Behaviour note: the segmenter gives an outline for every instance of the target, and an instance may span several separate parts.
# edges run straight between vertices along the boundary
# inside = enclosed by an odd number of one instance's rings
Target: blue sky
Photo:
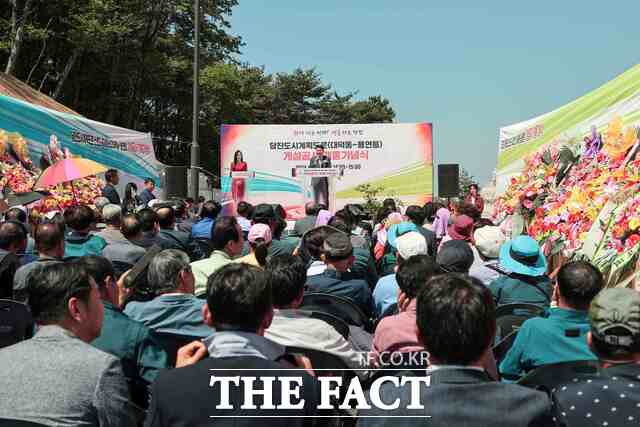
[[[434,1],[405,0],[401,1],[381,0],[241,0],[230,19],[233,33],[242,36],[246,45],[242,50],[242,59],[253,65],[263,65],[268,72],[290,71],[298,67],[316,67],[325,80],[341,93],[357,90],[361,98],[380,94],[391,100],[399,122],[429,121],[434,125],[435,163],[459,163],[483,183],[490,178],[496,162],[498,128],[550,111],[598,87],[637,63],[640,55],[640,2],[550,1],[525,2],[489,1],[457,1],[455,6],[437,6]]]

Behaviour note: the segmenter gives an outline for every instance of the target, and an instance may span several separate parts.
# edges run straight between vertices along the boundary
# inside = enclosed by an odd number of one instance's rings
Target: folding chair
[[[0,299],[0,348],[6,347],[32,337],[34,328],[34,322],[31,314],[27,306],[23,303],[11,300]]]

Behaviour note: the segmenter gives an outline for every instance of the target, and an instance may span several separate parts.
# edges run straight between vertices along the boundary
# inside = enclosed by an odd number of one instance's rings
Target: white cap
[[[500,249],[506,240],[506,236],[498,226],[485,226],[475,230],[474,237],[475,246],[482,256],[491,259],[497,259],[500,253]]]
[[[399,236],[396,240],[397,250],[401,258],[405,260],[415,255],[426,255],[428,252],[427,244],[425,239],[419,232],[410,232]]]

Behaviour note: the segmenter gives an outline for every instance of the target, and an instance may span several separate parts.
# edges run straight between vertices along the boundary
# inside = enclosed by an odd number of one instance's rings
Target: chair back
[[[512,304],[507,304],[496,307],[496,336],[498,341],[501,341],[505,337],[520,327],[524,321],[530,318],[541,315],[544,312],[545,308],[534,304],[524,303],[516,303]]]
[[[0,418],[0,427],[47,427],[47,424],[41,424],[36,422],[21,420],[12,419]]]
[[[365,328],[369,324],[369,320],[359,307],[354,302],[347,298],[331,294],[321,293],[312,293],[304,295],[302,303],[299,308],[305,310],[327,313],[339,318],[349,325],[351,325]]]
[[[211,240],[206,238],[194,238],[191,243],[191,262],[204,259],[209,257],[213,251]]]
[[[34,328],[34,322],[29,309],[25,304],[12,300],[0,299],[0,348],[6,347],[32,337]]]
[[[167,362],[170,367],[175,367],[177,356],[177,351],[183,346],[195,341],[198,341],[202,338],[194,336],[182,335],[164,332],[154,331],[154,336],[158,342],[165,351],[167,355]]]
[[[603,369],[598,360],[579,360],[546,365],[538,367],[530,372],[517,382],[518,384],[533,388],[543,388],[551,390],[562,384],[573,381],[577,378],[586,376],[590,377],[604,375]]]
[[[504,358],[515,341],[518,331],[514,330],[506,336],[501,339],[492,349],[495,361],[496,361],[496,366],[498,366]]]
[[[349,340],[350,332],[349,325],[341,319],[331,314],[324,312],[319,311],[301,310],[295,310],[295,313],[306,317],[320,320],[328,324],[336,330],[345,340]]]

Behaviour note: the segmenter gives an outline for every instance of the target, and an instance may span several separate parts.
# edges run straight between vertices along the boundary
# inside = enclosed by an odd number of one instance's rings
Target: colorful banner
[[[160,164],[155,157],[151,135],[90,120],[80,116],[59,112],[31,104],[9,97],[0,95],[0,129],[12,134],[18,135],[26,139],[30,157],[35,165],[39,166],[39,160],[48,148],[51,136],[55,135],[62,149],[68,149],[72,154],[93,160],[106,166],[120,171],[120,194],[127,182],[135,182],[141,192],[141,185],[145,177],[152,177],[160,187]]]
[[[592,92],[554,111],[520,123],[500,128],[499,133],[499,148],[496,172],[496,194],[500,195],[504,193],[512,177],[519,175],[524,168],[526,156],[535,153],[542,146],[555,143],[562,144],[581,143],[591,132],[591,127],[595,126],[599,132],[603,132],[614,117],[622,118],[624,126],[640,124],[640,65],[636,65],[621,75]]]
[[[409,124],[279,125],[223,125],[221,131],[221,163],[222,189],[228,200],[232,199],[232,189],[231,166],[236,152],[240,151],[251,177],[245,181],[243,199],[253,204],[262,203],[282,203],[292,218],[301,215],[301,208],[308,195],[300,178],[294,177],[291,170],[308,167],[316,144],[324,144],[326,156],[330,156],[332,167],[345,169],[343,176],[334,180],[336,205],[330,210],[336,210],[348,203],[362,203],[362,194],[356,190],[357,185],[366,183],[384,188],[380,195],[399,197],[406,203],[423,203],[432,198],[432,125],[428,123]]]

